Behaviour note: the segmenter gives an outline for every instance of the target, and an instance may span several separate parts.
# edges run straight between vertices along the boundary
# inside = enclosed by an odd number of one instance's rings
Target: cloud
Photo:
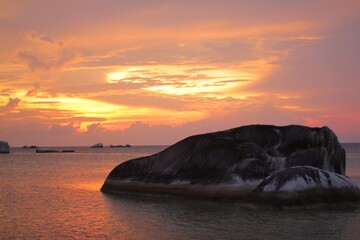
[[[203,65],[198,63],[194,65],[186,64],[172,64],[162,65],[158,64],[152,65],[144,65],[120,67],[113,72],[107,74],[107,80],[109,83],[116,84],[115,88],[126,90],[140,90],[145,93],[148,92],[166,95],[179,96],[183,96],[201,94],[205,97],[215,97],[219,98],[230,97],[235,97],[231,90],[235,87],[239,87],[252,81],[257,81],[262,73],[269,70],[262,68],[271,68],[269,63],[261,59],[256,61],[264,64],[255,65],[253,61],[249,62],[244,62],[227,66],[221,66],[214,64]]]
[[[18,111],[8,111],[1,120],[1,126],[12,126],[14,133],[23,121],[40,123],[28,131],[35,138],[40,140],[32,130],[42,132],[43,141],[55,144],[74,137],[73,143],[89,143],[98,139],[146,144],[171,142],[194,133],[218,130],[243,124],[258,123],[286,124],[290,123],[319,124],[328,124],[342,131],[343,136],[349,136],[350,129],[341,129],[341,125],[348,125],[357,132],[358,121],[346,121],[346,119],[357,119],[360,83],[357,79],[360,74],[358,66],[359,58],[359,4],[351,1],[346,4],[306,1],[274,3],[265,1],[261,2],[230,1],[222,2],[209,0],[206,4],[188,1],[124,1],[89,2],[80,0],[70,3],[40,1],[18,4],[17,14],[11,22],[7,17],[2,24],[4,39],[0,47],[0,77],[3,81],[0,90],[0,106]],[[21,107],[15,99],[21,99]],[[17,35],[25,32],[22,39]],[[159,136],[159,132],[169,134]]]
[[[18,98],[9,98],[9,101],[8,102],[3,108],[5,112],[11,111],[15,109],[19,104],[21,100]]]
[[[84,117],[78,116],[80,117],[73,117],[69,119],[69,121],[78,122],[101,122],[106,120],[106,118],[92,117]]]
[[[46,123],[34,122],[35,119],[28,119],[30,122],[25,122],[17,123],[15,128],[12,122],[8,122],[11,126],[2,129],[3,135],[10,141],[19,146],[33,144],[62,145],[65,143],[69,145],[89,145],[101,141],[105,144],[118,143],[126,143],[142,145],[172,144],[190,135],[226,129],[243,125],[256,123],[261,124],[275,124],[284,125],[292,123],[301,123],[301,118],[284,113],[274,108],[270,105],[249,106],[237,107],[232,104],[230,111],[221,115],[212,115],[205,119],[197,121],[191,121],[187,123],[174,126],[163,124],[150,124],[146,122],[138,121],[134,120],[129,126],[121,130],[113,130],[107,129],[102,123],[93,123],[88,125],[86,129],[80,130],[76,124],[70,124],[71,121],[84,120],[100,120],[98,119],[77,119],[69,120],[67,124]],[[18,132],[24,133],[24,138],[18,138]],[[264,119],[263,114],[269,117]]]
[[[160,94],[152,94],[145,92],[141,92],[127,93],[122,90],[121,89],[118,93],[114,92],[110,94],[111,93],[107,93],[101,94],[94,96],[94,99],[114,104],[122,104],[127,106],[140,107],[151,107],[165,109],[180,110],[184,110],[191,105],[191,101],[195,100],[192,98],[185,99],[183,98],[180,99],[175,97],[170,96],[166,97]]]
[[[79,53],[75,50],[71,49],[63,49],[59,52],[57,60],[54,63],[53,67],[56,68],[61,68],[68,64],[73,63],[71,62],[76,62],[81,59],[81,57]]]
[[[46,34],[41,33],[35,30],[33,30],[26,32],[24,35],[25,39],[26,39],[32,42],[37,43],[53,44],[54,45],[60,46],[60,47],[64,45],[64,42],[62,41],[57,41],[52,37]]]
[[[25,38],[31,41],[38,42],[43,42],[52,44],[55,43],[54,39],[48,35],[42,34],[34,30],[33,30],[31,31],[30,31],[25,34]]]
[[[67,65],[68,64],[78,61],[80,58],[80,54],[77,53],[77,51],[68,49],[62,49],[52,56],[41,56],[38,53],[26,50],[22,50],[18,51],[17,55],[19,60],[24,63],[27,64],[30,69],[34,71],[39,70],[49,70],[60,69]]]
[[[24,62],[28,65],[30,69],[34,70],[39,69],[43,69],[45,70],[49,68],[48,64],[44,62],[41,61],[35,54],[25,51],[19,51],[18,54],[19,59],[23,62]]]
[[[76,133],[76,129],[73,126],[69,125],[52,125],[48,127],[47,132],[48,136],[52,136],[50,137],[55,138],[58,136],[67,136],[72,135]]]
[[[262,104],[239,107],[232,106],[232,111],[221,115],[212,115],[205,119],[198,121],[194,121],[175,126],[171,126],[164,124],[159,124],[151,125],[145,122],[135,121],[127,128],[120,130],[110,130],[106,128],[100,123],[89,124],[85,130],[80,131],[77,126],[68,124],[62,125],[41,123],[32,121],[17,123],[15,127],[0,128],[0,133],[11,143],[15,146],[19,146],[32,144],[54,146],[58,145],[89,146],[98,142],[102,142],[106,145],[111,144],[123,144],[128,143],[134,145],[163,145],[172,144],[190,135],[223,130],[250,124],[272,124],[276,125],[305,124],[320,127],[324,125],[330,126],[338,135],[341,142],[345,139],[354,140],[358,139],[360,135],[359,129],[355,130],[346,124],[352,115],[341,117],[336,117],[329,115],[319,115],[315,116],[311,114],[305,116],[301,113],[290,111],[283,111],[279,108],[274,107],[270,103],[266,104]],[[353,123],[358,123],[360,119],[359,112],[356,119],[352,120]],[[21,139],[17,136],[20,131],[22,135]]]
[[[56,42],[54,38],[48,35],[39,32],[35,30],[32,30],[27,32],[24,36],[26,43],[25,47],[18,48],[16,55],[18,61],[26,64],[32,71],[39,70],[47,71],[50,70],[58,70],[71,63],[77,62],[77,60],[80,60],[80,53],[73,48],[65,47],[63,41]]]
[[[33,88],[27,91],[26,95],[27,97],[31,96],[32,97],[37,95],[38,91],[40,88],[40,84],[38,83],[34,83],[33,86]]]
[[[360,95],[357,93],[360,88],[360,81],[357,80],[360,75],[360,69],[357,63],[360,62],[360,48],[357,43],[360,41],[360,33],[354,30],[356,25],[360,24],[360,18],[347,22],[347,21],[331,28],[327,29],[326,36],[316,41],[312,41],[292,49],[288,56],[282,60],[278,69],[266,77],[263,81],[253,82],[243,88],[247,90],[284,95],[291,97],[298,96],[294,99],[292,104],[321,109],[322,113],[326,112],[331,115],[335,112],[342,113],[343,108],[355,110],[359,106],[352,104],[360,101]]]

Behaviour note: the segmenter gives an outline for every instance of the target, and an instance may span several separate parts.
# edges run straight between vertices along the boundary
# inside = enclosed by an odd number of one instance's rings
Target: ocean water
[[[176,198],[167,198],[150,196],[134,196],[130,194],[114,195],[101,193],[99,190],[108,174],[117,164],[132,158],[151,154],[164,150],[164,146],[140,147],[91,149],[84,147],[73,148],[76,153],[35,153],[34,149],[13,148],[10,154],[0,155],[0,239],[208,239],[337,239],[358,239],[360,235],[360,207],[315,208],[311,209],[261,209],[247,208],[234,202],[222,202]],[[347,175],[360,185],[360,144],[343,144],[347,154]]]

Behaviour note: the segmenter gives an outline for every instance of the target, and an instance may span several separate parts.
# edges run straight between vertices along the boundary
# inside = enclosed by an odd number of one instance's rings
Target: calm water
[[[295,209],[281,210],[245,208],[238,204],[234,203],[184,199],[103,194],[99,190],[108,173],[118,164],[131,158],[147,155],[160,151],[165,147],[135,147],[131,148],[106,148],[102,149],[74,148],[76,153],[56,153],[40,154],[31,149],[13,148],[9,155],[0,155],[0,239],[7,239],[307,239],[357,239],[360,235],[360,208],[324,209]],[[347,174],[360,184],[360,144],[344,144],[347,154]]]

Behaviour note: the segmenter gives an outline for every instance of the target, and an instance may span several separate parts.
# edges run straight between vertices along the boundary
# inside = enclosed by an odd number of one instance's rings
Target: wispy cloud
[[[55,43],[54,39],[48,35],[42,34],[34,30],[25,33],[25,38],[31,41],[39,42],[43,42],[52,44]]]
[[[57,54],[53,56],[39,56],[37,53],[25,50],[23,50],[18,52],[18,57],[20,61],[26,63],[31,70],[48,70],[59,69],[72,62],[74,62],[78,60],[80,56],[79,55],[76,51],[72,50],[59,50]]]

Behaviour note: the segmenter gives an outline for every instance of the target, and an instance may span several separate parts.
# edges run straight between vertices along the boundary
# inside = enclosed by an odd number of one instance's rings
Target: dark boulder
[[[10,147],[8,143],[9,142],[4,141],[0,141],[0,154],[7,153],[5,154],[10,153]]]
[[[185,139],[154,155],[130,160],[119,165],[110,172],[101,190],[105,192],[133,191],[138,192],[157,192],[184,195],[196,195],[213,198],[220,197],[233,197],[237,198],[246,195],[252,190],[265,178],[277,171],[289,166],[311,166],[345,175],[345,152],[339,143],[335,134],[328,127],[314,128],[293,125],[281,127],[269,125],[250,125],[223,131],[192,136]]]
[[[342,175],[307,166],[298,166],[284,169],[277,172],[268,177],[263,181],[248,195],[247,200],[248,203],[265,205],[280,206],[308,205],[321,203],[334,204],[342,202],[356,202],[360,201],[360,188],[350,179]]]

